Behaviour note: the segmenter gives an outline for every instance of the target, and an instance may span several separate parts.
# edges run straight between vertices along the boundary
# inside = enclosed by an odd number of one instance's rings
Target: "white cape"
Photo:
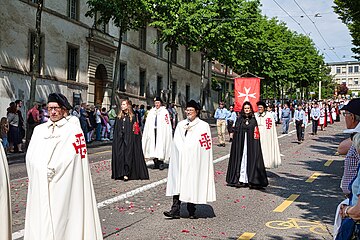
[[[281,159],[279,146],[276,129],[275,121],[271,113],[267,112],[264,116],[259,116],[259,113],[255,113],[255,115],[257,122],[260,134],[260,140],[262,152],[263,154],[264,164],[266,168],[278,168],[281,164]]]
[[[169,165],[167,186],[166,193],[167,196],[180,195],[180,200],[186,202],[197,204],[205,204],[216,200],[213,160],[211,131],[208,124],[198,118],[197,118],[187,126],[188,121],[184,120],[178,123],[175,131],[174,140],[172,147],[170,164]],[[185,132],[188,127],[187,135],[185,137]]]
[[[88,160],[85,140],[81,129],[76,125],[69,122],[65,119],[61,119],[54,128],[51,121],[37,126],[34,130],[28,149],[26,157],[26,163],[29,180],[24,239],[29,240],[96,240],[103,239],[95,196],[94,192]]]
[[[152,158],[156,158],[163,161],[168,162],[170,157],[171,146],[172,140],[172,130],[169,113],[166,108],[163,106],[158,109],[154,108],[150,110],[147,116],[143,134],[142,139],[142,148],[144,153],[144,157],[147,159]],[[156,145],[155,143],[155,119],[157,119],[157,128]]]
[[[0,138],[0,195],[0,240],[12,240],[12,223],[11,206],[10,183],[9,171],[8,167],[7,158],[2,144],[2,140]]]

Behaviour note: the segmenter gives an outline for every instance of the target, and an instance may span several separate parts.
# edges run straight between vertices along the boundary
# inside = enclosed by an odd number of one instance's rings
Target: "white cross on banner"
[[[235,94],[234,92],[235,100],[235,105],[234,109],[236,112],[240,112],[242,107],[243,103],[247,101],[250,102],[254,110],[254,112],[257,112],[257,108],[256,104],[260,99],[260,78],[252,77],[249,78],[245,77],[234,78],[235,86]]]

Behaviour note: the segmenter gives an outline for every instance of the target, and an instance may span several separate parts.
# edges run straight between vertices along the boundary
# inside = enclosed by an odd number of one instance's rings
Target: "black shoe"
[[[223,142],[222,147],[225,147],[225,143],[224,144]]]
[[[160,165],[158,160],[156,159],[154,159],[153,162],[154,162],[153,169],[159,169],[159,165]]]
[[[216,146],[221,147],[222,147],[222,144],[219,144]]]
[[[236,184],[232,183],[227,183],[226,186],[232,187],[236,187]]]
[[[178,213],[173,213],[170,211],[164,211],[163,214],[167,217],[168,217],[172,219],[180,219],[180,214]]]
[[[249,185],[249,189],[259,190],[262,191],[260,190],[265,190],[265,188],[261,186],[257,185]]]
[[[233,140],[234,139],[230,138],[229,142],[232,142]]]
[[[165,169],[165,164],[159,164],[159,165],[158,169],[162,171],[163,170]]]
[[[249,187],[249,184],[248,183],[244,183],[240,182],[234,185],[236,186],[234,187],[238,188],[242,188]]]

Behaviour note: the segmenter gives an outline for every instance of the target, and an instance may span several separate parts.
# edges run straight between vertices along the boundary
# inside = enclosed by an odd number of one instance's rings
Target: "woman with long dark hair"
[[[131,104],[129,100],[124,100],[121,104],[121,110],[115,121],[114,135],[112,147],[112,179],[128,181],[127,180],[149,179],[149,176],[143,153],[142,149],[140,128],[135,115],[133,112]]]
[[[268,181],[263,159],[260,142],[260,135],[252,105],[248,102],[244,102],[239,116],[236,121],[234,129],[234,136],[231,148],[226,180],[228,186],[235,187],[248,187],[258,189],[268,186]]]

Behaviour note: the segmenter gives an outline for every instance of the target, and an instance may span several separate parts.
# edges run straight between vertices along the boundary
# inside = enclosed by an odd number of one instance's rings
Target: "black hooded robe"
[[[256,120],[254,116],[250,117],[248,121],[248,125],[246,125],[246,121],[243,116],[239,116],[236,121],[234,129],[234,135],[232,144],[230,154],[227,173],[226,180],[228,184],[235,184],[239,183],[241,166],[242,157],[244,148],[244,143],[245,133],[247,133],[247,170],[248,182],[250,186],[254,186],[265,187],[268,185],[268,181],[263,159],[261,147],[260,143],[260,139],[257,135],[259,131],[255,131],[257,128],[257,124]]]
[[[141,138],[141,133],[133,128],[136,122],[136,118],[134,115],[131,122],[127,114],[123,119],[116,118],[114,128],[114,136],[112,146],[112,174],[111,178],[116,180],[120,179],[124,179],[124,176],[128,176],[128,180],[136,180],[140,179],[142,180],[149,179],[148,169],[147,168],[142,149]]]

